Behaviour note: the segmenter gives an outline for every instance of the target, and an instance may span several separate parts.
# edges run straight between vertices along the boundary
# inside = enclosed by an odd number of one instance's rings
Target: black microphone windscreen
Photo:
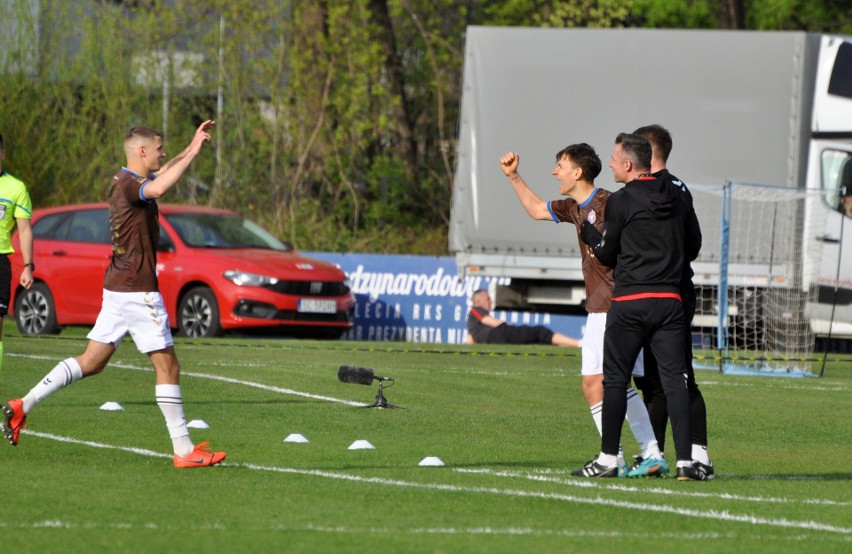
[[[338,379],[342,382],[366,385],[371,385],[374,378],[374,373],[372,369],[368,368],[344,365],[339,367],[338,375]]]

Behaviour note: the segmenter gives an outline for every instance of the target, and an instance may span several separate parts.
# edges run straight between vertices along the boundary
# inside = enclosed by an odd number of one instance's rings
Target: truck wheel
[[[215,295],[209,287],[195,287],[187,292],[180,300],[178,308],[178,330],[184,336],[194,338],[206,338],[220,336],[224,333],[220,321],[218,304]]]
[[[41,335],[56,334],[61,330],[57,323],[55,304],[51,292],[44,283],[34,283],[29,290],[24,289],[16,296],[15,311],[15,318],[19,332],[23,335]]]

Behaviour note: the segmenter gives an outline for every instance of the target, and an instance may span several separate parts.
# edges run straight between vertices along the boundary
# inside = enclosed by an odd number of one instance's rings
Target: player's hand
[[[209,132],[215,125],[215,120],[204,120],[199,126],[196,131],[194,139],[196,141],[200,140],[209,142],[213,139]]]
[[[514,152],[509,152],[500,157],[500,165],[501,169],[507,177],[517,173],[520,157],[519,159],[519,155]]]
[[[581,240],[586,244],[592,247],[599,245],[602,239],[602,235],[592,224],[585,220],[581,226],[580,235]]]
[[[184,155],[196,156],[201,150],[204,143],[212,141],[212,137],[209,132],[215,124],[215,120],[204,120],[198,127],[190,144],[185,151],[170,162],[170,164]],[[162,168],[159,173],[163,173],[168,166],[168,164]]]

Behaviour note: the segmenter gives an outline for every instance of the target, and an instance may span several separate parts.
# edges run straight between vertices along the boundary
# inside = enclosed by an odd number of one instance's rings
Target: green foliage
[[[505,2],[491,4],[486,8],[486,13],[496,24],[516,26],[555,27],[600,27],[605,28],[626,26],[627,20],[633,6],[638,0],[575,0],[568,2],[556,0],[510,0]]]
[[[746,24],[748,28],[767,30],[803,30],[845,34],[852,33],[852,8],[848,1],[842,0],[812,1],[808,0],[751,0],[747,11]]]
[[[710,0],[634,0],[630,10],[632,19],[640,26],[652,28],[714,28],[718,26],[717,2]]]
[[[5,0],[2,29],[0,129],[7,141],[6,168],[29,184],[35,207],[101,200],[111,175],[123,161],[121,141],[128,128],[143,124],[163,131],[170,155],[181,151],[202,119],[218,119],[213,144],[194,162],[187,179],[167,200],[212,204],[248,213],[296,244],[314,249],[368,248],[388,252],[406,246],[382,239],[390,235],[407,238],[413,253],[444,253],[447,245],[418,242],[413,236],[441,237],[448,222],[454,174],[464,32],[468,25],[519,25],[561,27],[629,26],[707,28],[718,26],[721,4],[714,0],[505,0],[500,2],[444,0],[306,0],[298,2],[275,0],[41,0]],[[801,29],[852,33],[852,16],[846,1],[752,0],[744,3],[746,26],[761,29]]]

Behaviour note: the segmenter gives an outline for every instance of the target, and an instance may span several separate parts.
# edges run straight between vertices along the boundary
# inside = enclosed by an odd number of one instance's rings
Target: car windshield
[[[292,249],[277,239],[258,225],[235,214],[181,213],[164,214],[166,219],[176,231],[180,238],[187,246],[201,248],[252,248],[269,249],[281,251],[288,251]]]

